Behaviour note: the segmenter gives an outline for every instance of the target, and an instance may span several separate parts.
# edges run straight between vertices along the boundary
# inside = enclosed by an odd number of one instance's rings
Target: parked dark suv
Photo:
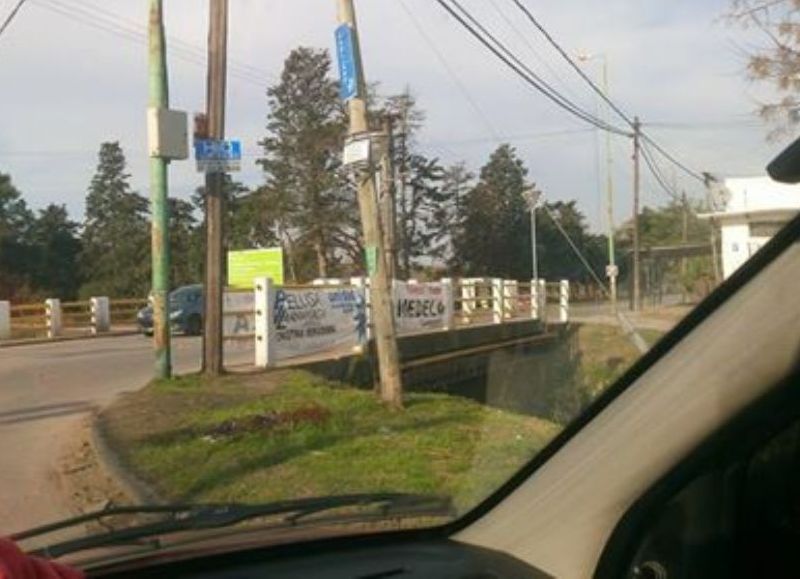
[[[201,284],[179,287],[170,293],[169,304],[171,327],[173,332],[181,332],[188,335],[201,335],[203,326],[203,288]],[[137,313],[137,323],[142,332],[147,335],[153,335],[153,312],[152,305],[148,305]]]

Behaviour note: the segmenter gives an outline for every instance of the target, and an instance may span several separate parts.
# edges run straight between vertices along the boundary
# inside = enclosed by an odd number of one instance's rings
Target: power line
[[[9,14],[0,27],[0,38],[2,35],[10,25],[16,16],[19,11],[27,0],[19,0],[17,4],[13,7]]]
[[[573,115],[598,128],[621,134],[628,135],[623,130],[608,124],[582,110],[545,83],[525,65],[509,50],[483,27],[455,0],[453,2],[463,14],[484,32],[485,36],[479,32],[452,7],[443,0],[436,0],[439,5],[453,17],[474,37],[509,68],[525,81],[529,85],[560,107]],[[487,35],[492,41],[486,40]]]
[[[486,115],[473,98],[447,61],[443,54],[436,46],[433,41],[421,25],[411,10],[409,9],[404,0],[400,0],[400,6],[407,15],[418,32],[439,61],[453,82],[472,108],[493,137],[498,138],[498,134]]]
[[[546,203],[542,203],[542,206],[554,224],[568,243],[576,255],[601,288],[606,295],[608,295],[609,291],[607,287],[591,266],[583,254],[555,216],[550,208]]]
[[[616,105],[594,82],[556,41],[529,10],[520,0],[511,0],[525,15],[530,22],[540,31],[547,40],[582,78],[588,83],[591,87],[628,125],[633,126],[633,120]]]
[[[105,14],[108,18],[122,22],[133,28],[147,33],[147,27],[138,22],[85,0],[71,0],[71,3],[75,3],[83,5],[89,11]],[[265,70],[233,58],[228,58],[228,68],[240,69],[243,72],[251,74],[257,77],[265,77],[271,80],[278,80],[275,75]],[[169,46],[179,46],[198,55],[204,59],[206,55],[206,48],[185,41],[179,38],[172,36],[167,36]]]
[[[443,144],[450,145],[458,145],[479,144],[489,142],[495,142],[499,144],[501,141],[508,142],[514,142],[527,141],[562,136],[578,134],[584,134],[596,130],[592,128],[577,128],[575,129],[566,129],[535,133],[508,135],[501,138],[496,135],[489,137],[480,137],[457,140],[435,141],[424,141],[420,144],[431,145]]]
[[[74,4],[66,4],[58,0],[35,0],[35,5],[77,22],[140,44],[147,42],[147,33],[145,28],[106,10],[91,8],[92,4],[85,4],[81,8],[79,0]],[[205,67],[205,53],[203,49],[177,39],[169,38],[175,45],[170,48],[170,52],[178,59],[200,66]],[[230,77],[262,87],[270,82],[249,70],[249,65],[233,65],[229,71]],[[103,12],[109,16],[102,16]],[[264,72],[260,74],[269,74]]]
[[[519,27],[508,17],[495,0],[490,0],[491,5],[495,11],[530,51],[530,52],[537,60],[559,83],[573,98],[577,98],[577,95],[573,89],[543,57],[542,57],[527,35],[523,34]]]
[[[701,183],[705,184],[705,180],[701,174],[689,168],[684,164],[678,160],[668,152],[650,137],[646,134],[642,133],[643,141],[647,142],[667,159],[687,174]]]
[[[458,0],[450,0],[473,25],[498,48],[534,81],[542,92],[552,100],[573,114],[598,127],[609,131],[613,128],[610,124],[586,111],[556,90],[540,76],[537,74],[518,57],[472,15],[463,6]]]
[[[627,114],[611,100],[577,64],[545,28],[530,11],[520,0],[511,0],[525,15],[528,19],[540,32],[578,74],[587,82],[594,92],[600,96],[617,114],[631,126],[633,126],[633,122]],[[684,164],[680,162],[673,156],[646,134],[642,132],[641,135],[643,139],[648,141],[657,150],[674,164],[693,178],[703,181],[699,173],[690,169]]]
[[[646,145],[642,142],[641,153],[646,165],[660,187],[669,197],[676,201],[680,201],[680,196],[670,187],[666,183],[666,181],[654,161],[649,150]]]

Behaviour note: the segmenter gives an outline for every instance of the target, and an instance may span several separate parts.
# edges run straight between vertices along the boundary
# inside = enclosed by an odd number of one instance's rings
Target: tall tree
[[[269,200],[277,231],[288,246],[289,260],[297,274],[304,277],[314,273],[321,277],[328,277],[330,265],[335,262],[337,253],[336,242],[341,229],[349,227],[348,217],[356,211],[354,195],[336,171],[345,133],[344,112],[338,97],[338,84],[330,76],[331,60],[327,51],[301,47],[292,51],[285,62],[280,82],[267,90],[270,113],[267,125],[267,136],[260,142],[264,157],[258,161],[264,171],[266,182],[261,191],[263,198]],[[306,262],[299,259],[309,248],[313,254],[315,263],[313,269]]]
[[[30,289],[30,271],[31,249],[29,236],[33,220],[33,215],[19,192],[13,184],[10,175],[0,173],[0,299],[10,299],[16,297]]]
[[[467,273],[479,276],[501,277],[515,279],[526,279],[530,277],[529,261],[524,258],[530,255],[530,226],[523,192],[526,186],[527,171],[514,148],[504,143],[492,153],[488,162],[481,170],[478,182],[467,195],[466,202],[463,236],[456,240],[458,252],[464,264]]]
[[[776,89],[778,97],[775,101],[762,103],[758,109],[763,118],[773,123],[774,129],[770,134],[770,138],[778,138],[791,133],[800,122],[800,0],[732,0],[730,9],[727,15],[728,21],[744,27],[756,30],[762,39],[761,43],[756,42],[748,45],[749,57],[747,68],[748,75],[752,80],[767,82]]]
[[[464,234],[466,198],[473,181],[474,177],[467,169],[465,163],[457,163],[445,169],[442,175],[441,189],[437,197],[438,203],[432,212],[428,228],[432,231],[431,250],[433,256],[445,262],[453,274],[460,275],[463,271],[463,262],[457,249]]]
[[[65,205],[51,204],[41,210],[32,225],[30,238],[34,248],[35,260],[33,265],[32,280],[38,292],[44,292],[48,295],[65,299],[76,299],[82,281],[80,267],[81,242],[78,233],[79,223],[70,220]]]
[[[171,261],[171,282],[174,287],[196,283],[200,281],[202,277],[204,253],[203,248],[203,239],[198,234],[200,228],[197,222],[194,205],[187,201],[170,197],[169,202],[170,213],[169,218],[169,226]]]
[[[146,294],[150,286],[150,231],[148,221],[148,201],[130,188],[124,153],[118,142],[108,142],[101,145],[96,172],[89,187],[86,200],[86,211],[83,234],[83,246],[82,261],[87,282],[80,291],[84,295],[108,295],[114,297],[142,296]]]
[[[445,202],[441,188],[444,171],[437,159],[430,159],[420,154],[410,154],[408,161],[408,179],[400,222],[402,234],[400,238],[404,272],[409,276],[414,265],[417,265],[420,258],[432,258],[441,257],[434,251],[437,235],[437,213]]]
[[[564,279],[583,282],[593,282],[594,278],[567,239],[567,235],[598,278],[603,279],[605,266],[607,261],[605,236],[590,233],[586,219],[577,207],[577,202],[573,200],[566,202],[559,201],[547,203],[537,210],[537,252],[540,276],[546,279],[557,280]]]

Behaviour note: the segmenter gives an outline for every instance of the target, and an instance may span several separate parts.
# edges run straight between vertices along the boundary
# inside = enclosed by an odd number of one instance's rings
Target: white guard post
[[[274,334],[271,330],[273,326],[273,314],[275,299],[275,289],[271,278],[256,278],[254,292],[255,304],[255,367],[266,368],[274,367],[276,362],[274,342]]]
[[[542,322],[547,323],[548,319],[547,298],[547,282],[543,279],[538,279],[538,305],[540,317],[539,318]]]
[[[494,278],[491,280],[492,300],[492,315],[493,323],[498,324],[503,323],[504,311],[504,293],[503,289],[504,283],[502,278]]]
[[[461,296],[462,300],[461,305],[461,310],[464,324],[469,324],[472,319],[472,315],[475,310],[477,305],[475,301],[476,295],[476,283],[474,279],[463,279],[460,281],[461,291]]]
[[[509,320],[513,320],[516,316],[519,304],[518,299],[518,282],[515,280],[505,280],[503,285],[504,307],[504,319]]]
[[[561,280],[560,284],[559,319],[560,323],[567,323],[569,319],[569,280]]]
[[[53,298],[45,301],[46,315],[47,337],[52,338],[59,336],[61,334],[62,328],[61,306],[60,299]]]
[[[540,319],[541,311],[540,295],[539,290],[539,285],[537,280],[531,280],[530,289],[530,310],[531,318],[535,320]]]
[[[11,335],[10,312],[10,302],[6,301],[0,301],[0,340],[6,340],[10,339]]]
[[[110,330],[110,303],[108,297],[93,297],[90,299],[91,309],[91,319],[92,333],[95,335],[107,332]]]

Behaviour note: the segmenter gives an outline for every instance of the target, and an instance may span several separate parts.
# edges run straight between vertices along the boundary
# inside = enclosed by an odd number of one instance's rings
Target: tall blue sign
[[[347,101],[358,96],[359,88],[358,72],[356,64],[354,34],[352,27],[347,24],[342,24],[337,28],[335,33],[340,81],[340,99]]]

